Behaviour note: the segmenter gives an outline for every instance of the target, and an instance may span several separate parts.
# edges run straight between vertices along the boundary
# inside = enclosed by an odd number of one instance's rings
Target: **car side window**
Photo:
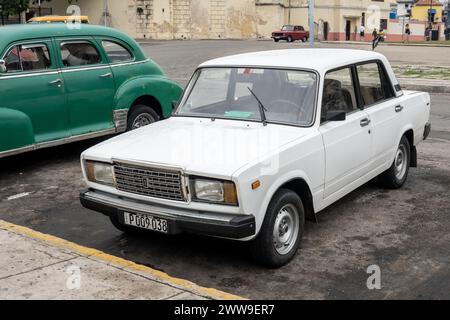
[[[124,62],[133,60],[133,56],[132,55],[126,48],[119,44],[115,42],[107,41],[102,41],[102,45],[111,63]]]
[[[94,45],[86,41],[78,42],[65,42],[61,44],[61,54],[64,67],[74,67],[90,65],[98,64],[102,63],[100,55],[98,51]]]
[[[367,64],[359,65],[357,67],[358,76],[360,84],[362,98],[365,106],[368,106],[376,103],[393,97],[394,95],[392,88],[390,88],[389,82],[383,68],[376,62],[368,63]]]
[[[357,104],[355,86],[354,86],[351,68],[350,67],[328,72],[325,77],[324,82],[322,105],[322,117],[324,117],[328,111],[344,111],[347,113],[354,111],[358,109]]]
[[[6,64],[7,72],[32,71],[36,71],[48,69],[51,67],[51,60],[48,48],[45,44],[28,44],[22,45],[15,46],[6,54],[5,59]]]

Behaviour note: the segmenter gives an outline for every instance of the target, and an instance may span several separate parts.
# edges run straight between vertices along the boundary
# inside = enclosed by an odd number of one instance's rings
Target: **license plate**
[[[159,232],[164,233],[168,233],[169,231],[168,220],[154,217],[144,214],[124,212],[124,224],[140,228]]]

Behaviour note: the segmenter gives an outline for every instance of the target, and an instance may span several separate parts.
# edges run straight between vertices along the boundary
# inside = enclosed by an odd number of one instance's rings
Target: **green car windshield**
[[[235,119],[255,121],[263,121],[264,116],[269,123],[291,124],[302,126],[308,126],[313,123],[317,85],[317,75],[309,71],[274,69],[252,68],[205,68],[197,71],[188,88],[185,98],[175,114],[181,116],[205,117],[227,119]]]

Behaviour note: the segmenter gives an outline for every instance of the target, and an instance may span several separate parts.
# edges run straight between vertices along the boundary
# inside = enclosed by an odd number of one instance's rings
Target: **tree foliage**
[[[21,13],[25,11],[29,8],[30,4],[30,0],[0,0],[0,5],[1,7],[0,14],[7,17],[11,15],[16,15]],[[32,0],[33,5],[37,4],[39,2],[36,0]],[[41,3],[48,1],[52,1],[50,0],[41,0]]]

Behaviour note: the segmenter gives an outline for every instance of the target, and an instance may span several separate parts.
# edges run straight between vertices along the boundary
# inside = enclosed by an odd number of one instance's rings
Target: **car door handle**
[[[365,118],[361,120],[360,123],[361,127],[365,127],[369,125],[371,122],[371,120],[367,118]]]
[[[99,76],[101,77],[99,78],[108,78],[112,77],[112,73],[107,73]]]
[[[58,84],[58,86],[61,86],[63,84],[63,80],[61,79],[57,79],[53,81],[48,82],[50,83],[48,84]]]
[[[400,105],[396,105],[398,106],[395,106],[395,111],[397,112],[401,112],[402,111],[404,107]]]

